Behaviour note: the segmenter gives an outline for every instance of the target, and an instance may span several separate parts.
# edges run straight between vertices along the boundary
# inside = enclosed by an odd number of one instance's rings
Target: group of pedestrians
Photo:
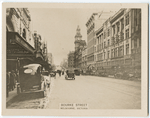
[[[58,74],[59,72],[59,76],[64,75],[64,71],[59,71]]]
[[[64,75],[64,71],[59,70],[57,71],[53,71],[51,75],[50,73],[50,76],[55,78],[56,80],[56,75],[58,72],[60,78],[62,76],[60,75]]]
[[[7,96],[8,97],[10,91],[13,91],[16,87],[16,82],[18,82],[19,77],[19,73],[17,71],[11,70],[12,71],[8,71],[6,74],[6,88],[7,92],[6,90],[7,94],[6,93]]]

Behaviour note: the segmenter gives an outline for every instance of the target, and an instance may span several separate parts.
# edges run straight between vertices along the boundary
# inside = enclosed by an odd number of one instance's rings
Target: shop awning
[[[25,39],[18,34],[17,32],[7,32],[7,38],[8,44],[7,42],[8,46],[16,48],[13,46],[18,44],[19,46],[16,47],[22,46],[21,47],[27,51],[28,51],[32,54],[34,54],[35,50],[26,40],[27,39]]]
[[[17,59],[18,58],[23,60],[24,59],[28,59],[33,61],[35,57],[35,49],[22,37],[16,32],[7,32],[7,51],[6,55],[7,53],[6,57],[7,55],[7,60],[13,59]]]

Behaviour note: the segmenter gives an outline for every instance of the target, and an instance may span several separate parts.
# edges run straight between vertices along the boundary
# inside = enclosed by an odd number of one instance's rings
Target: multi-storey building
[[[86,45],[84,48],[83,46],[82,53],[82,70],[86,70],[87,66],[87,50]]]
[[[98,13],[93,13],[92,15],[86,24],[87,30],[87,63],[88,65],[93,64],[95,63],[96,59],[95,55],[94,54],[95,50],[96,52],[96,46],[95,48],[96,42],[96,37],[95,32],[96,28],[95,30],[96,23],[95,23],[98,17]]]
[[[120,9],[117,13],[105,21],[101,27],[96,31],[97,41],[97,64],[96,62],[97,68],[102,67],[106,69],[108,73],[111,72],[111,68],[115,66],[123,66],[126,71],[131,70],[131,69],[134,70],[136,69],[140,71],[141,59],[140,61],[141,53],[141,10],[139,9]]]
[[[16,32],[27,42],[32,46],[34,47],[34,40],[32,39],[31,32],[31,18],[29,10],[26,8],[7,8],[6,12],[7,10],[6,18],[7,16],[6,21],[6,26],[8,31],[11,32]]]
[[[6,40],[7,46],[7,69],[10,70],[18,70],[20,66],[22,66],[29,63],[33,63],[35,58],[35,56],[34,41],[32,37],[30,28],[31,20],[30,14],[27,8],[7,8],[6,11],[6,34],[7,42]]]
[[[97,41],[96,31],[102,26],[106,19],[107,20],[110,16],[111,15],[115,12],[102,12],[100,13],[93,13],[89,19],[86,24],[87,30],[87,65],[90,65],[95,68],[96,66],[96,61],[98,60],[98,56],[97,58],[98,54],[97,51],[99,50],[97,45],[99,44],[97,43],[101,43]],[[100,37],[104,37],[104,34],[107,36],[107,33],[108,31],[110,36],[110,30],[111,30],[110,26],[106,27],[104,25],[104,30],[106,30],[105,33],[101,35],[103,36]],[[102,46],[104,45],[106,46],[107,41],[111,39],[105,39],[106,37],[104,38],[105,42]]]
[[[54,63],[53,57],[52,53],[47,53],[48,61],[49,64],[53,65]]]
[[[110,51],[111,41],[110,43],[111,37],[111,29],[110,18],[106,20],[100,28],[96,31],[97,41],[97,61],[95,65],[96,68],[100,66],[101,64],[102,61],[105,65],[106,63],[106,61],[110,60]]]
[[[82,49],[86,44],[85,40],[82,40],[82,35],[81,35],[79,26],[78,25],[76,32],[75,39],[75,43],[74,41],[75,45],[74,59],[74,67],[77,68],[81,68],[82,64]]]
[[[74,68],[74,51],[71,51],[68,55],[68,67],[70,68]]]
[[[34,45],[36,52],[36,60],[39,61],[45,60],[44,59],[44,55],[45,49],[43,49],[44,43],[42,43],[42,38],[40,34],[38,34],[35,30],[34,35]]]
[[[41,40],[42,40],[41,36],[36,33],[35,33],[32,35],[30,24],[31,24],[31,18],[29,10],[26,8],[7,8],[6,11],[6,34],[7,42],[6,40],[7,48],[7,52],[6,56],[7,60],[7,68],[9,71],[12,70],[18,70],[23,66],[27,64],[34,63],[39,63],[45,65],[46,65],[45,61],[43,57],[43,53]]]
[[[132,13],[131,18],[131,23],[132,21],[131,28],[131,51],[132,65],[133,69],[138,71],[138,73],[141,73],[141,9],[131,9],[131,15]]]

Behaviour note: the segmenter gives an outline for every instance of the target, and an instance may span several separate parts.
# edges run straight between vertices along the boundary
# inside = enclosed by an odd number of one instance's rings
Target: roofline
[[[96,36],[98,32],[103,29],[103,25],[98,29],[97,29],[95,33],[96,33]]]
[[[93,13],[89,19],[88,20],[86,24],[87,27],[87,25],[91,19],[92,17],[93,16],[99,14],[97,13]]]
[[[118,16],[127,9],[125,8],[121,8],[120,10],[111,17],[110,22],[113,22],[117,16]]]

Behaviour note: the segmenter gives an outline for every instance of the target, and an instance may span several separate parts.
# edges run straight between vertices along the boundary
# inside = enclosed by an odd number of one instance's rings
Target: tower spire
[[[81,40],[82,36],[80,32],[80,28],[78,24],[76,31],[75,40]]]

